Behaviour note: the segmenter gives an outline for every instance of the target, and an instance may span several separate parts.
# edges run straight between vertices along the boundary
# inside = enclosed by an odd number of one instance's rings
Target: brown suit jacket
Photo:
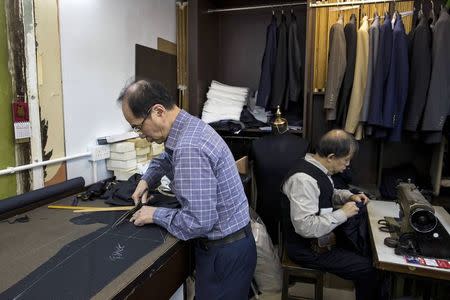
[[[343,78],[345,73],[346,65],[346,41],[345,39],[343,22],[340,20],[332,26],[330,30],[329,45],[328,70],[327,75],[326,90],[324,102],[324,107],[326,111],[326,120],[336,120],[336,103]]]

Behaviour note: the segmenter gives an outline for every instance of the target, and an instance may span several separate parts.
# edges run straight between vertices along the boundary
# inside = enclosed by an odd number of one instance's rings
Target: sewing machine
[[[391,234],[391,237],[387,237],[384,242],[387,246],[395,248],[396,255],[406,255],[421,256],[437,258],[450,258],[450,249],[447,248],[450,243],[450,236],[435,215],[435,210],[431,204],[427,201],[414,184],[409,183],[399,183],[397,187],[398,195],[398,203],[400,207],[400,218],[385,217],[385,226],[381,226],[380,231],[387,228]]]

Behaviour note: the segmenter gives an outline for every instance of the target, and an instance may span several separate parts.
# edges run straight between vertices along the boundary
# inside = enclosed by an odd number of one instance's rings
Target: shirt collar
[[[173,151],[176,145],[177,140],[183,129],[189,116],[187,112],[182,109],[177,116],[174,122],[173,123],[168,135],[167,139],[165,143],[165,147]]]
[[[319,161],[315,159],[311,153],[307,153],[305,156],[305,160],[317,167],[322,171],[328,176],[331,176],[331,174],[326,167],[322,165]]]

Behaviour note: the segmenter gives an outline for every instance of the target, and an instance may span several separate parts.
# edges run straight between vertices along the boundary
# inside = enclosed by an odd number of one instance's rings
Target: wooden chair
[[[288,257],[286,249],[283,239],[282,231],[279,234],[279,255],[281,259],[281,264],[283,273],[282,292],[282,300],[299,299],[307,299],[304,297],[300,297],[289,294],[289,285],[294,282],[300,282],[314,284],[314,299],[318,300],[322,300],[323,296],[324,276],[326,272],[319,270],[302,267],[294,262]],[[279,226],[279,230],[282,228]]]

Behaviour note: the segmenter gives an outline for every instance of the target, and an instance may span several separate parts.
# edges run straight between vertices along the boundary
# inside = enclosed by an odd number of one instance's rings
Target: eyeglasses
[[[145,117],[142,122],[138,125],[131,125],[131,126],[133,130],[133,131],[138,132],[142,132],[142,128],[146,120],[150,115],[152,111],[153,106],[149,108]]]

